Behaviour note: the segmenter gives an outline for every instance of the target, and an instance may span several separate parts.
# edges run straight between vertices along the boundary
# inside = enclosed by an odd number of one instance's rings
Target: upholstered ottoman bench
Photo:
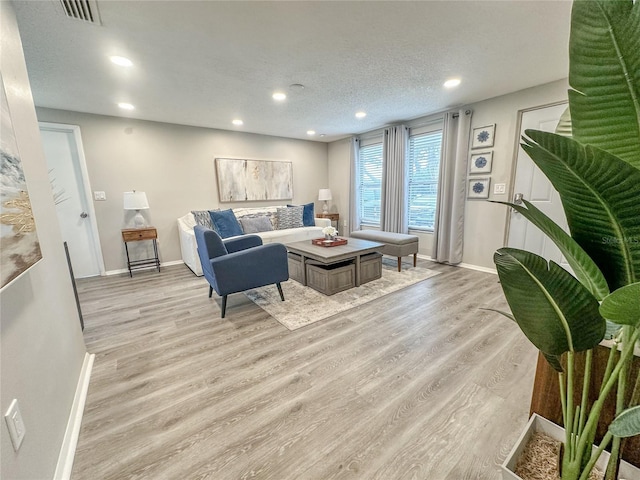
[[[355,231],[350,234],[351,237],[384,243],[384,247],[380,251],[380,253],[397,257],[398,272],[401,272],[401,257],[409,255],[413,255],[413,265],[416,266],[419,238],[415,235],[404,234],[372,230],[363,230],[359,231]]]

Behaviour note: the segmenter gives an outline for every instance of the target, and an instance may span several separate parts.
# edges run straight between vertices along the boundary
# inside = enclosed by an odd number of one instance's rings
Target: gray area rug
[[[392,266],[383,261],[382,277],[366,284],[329,296],[323,294],[292,280],[282,283],[285,301],[281,302],[276,285],[268,286],[246,291],[245,295],[290,330],[295,330],[374,300],[383,296],[432,277],[441,273],[422,267],[409,267],[404,264],[402,272],[397,272],[395,259]]]

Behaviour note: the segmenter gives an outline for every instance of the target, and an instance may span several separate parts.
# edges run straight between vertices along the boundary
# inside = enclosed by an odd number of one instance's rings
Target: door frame
[[[568,100],[564,100],[518,110],[517,114],[517,118],[512,159],[512,165],[513,165],[510,177],[510,184],[508,201],[511,202],[513,199],[515,191],[515,181],[518,167],[517,163],[518,159],[518,154],[521,140],[520,135],[520,131],[522,127],[522,120],[523,114],[534,111],[564,104],[569,105]],[[511,208],[507,208],[503,245],[508,245],[510,231],[511,215]]]
[[[82,184],[89,217],[89,223],[93,240],[93,249],[95,253],[100,276],[106,276],[106,271],[101,247],[95,210],[91,193],[92,193],[88,172],[82,139],[80,127],[76,125],[47,122],[38,122],[39,127],[42,128],[59,132],[69,133],[73,134],[77,147],[78,161],[78,165],[81,176]]]

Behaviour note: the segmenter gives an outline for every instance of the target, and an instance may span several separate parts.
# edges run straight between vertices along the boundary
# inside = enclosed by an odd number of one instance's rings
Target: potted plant
[[[629,378],[629,368],[640,333],[640,3],[629,0],[576,0],[573,5],[570,42],[569,103],[572,128],[571,137],[527,129],[522,147],[559,192],[570,231],[569,235],[526,199],[523,205],[507,203],[544,232],[560,249],[574,272],[575,277],[555,263],[530,252],[511,248],[501,248],[493,256],[511,314],[500,312],[513,320],[558,373],[565,434],[561,463],[561,479],[566,480],[586,480],[601,452],[609,446],[612,450],[605,478],[616,479],[621,438],[640,434],[640,378]],[[588,404],[586,391],[591,379],[591,352],[609,332],[614,341],[600,393],[593,405]],[[602,441],[592,453],[592,447],[605,398],[616,394],[616,417]],[[585,351],[586,358],[582,394],[579,402],[574,400],[574,354]],[[626,393],[631,388],[631,402],[625,403]]]

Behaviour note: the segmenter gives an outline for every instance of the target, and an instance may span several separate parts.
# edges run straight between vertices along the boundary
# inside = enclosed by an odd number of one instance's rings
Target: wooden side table
[[[316,213],[314,217],[328,219],[332,222],[336,221],[336,225],[335,227],[338,232],[339,230],[339,214],[337,213]]]
[[[141,228],[122,229],[122,236],[125,247],[127,258],[127,267],[129,271],[130,277],[132,277],[132,270],[153,267],[157,268],[158,272],[160,272],[160,264],[157,245],[157,231],[155,227],[145,227]],[[154,251],[154,257],[140,260],[130,260],[130,258],[127,243],[135,241],[143,241],[145,240],[152,240]]]

